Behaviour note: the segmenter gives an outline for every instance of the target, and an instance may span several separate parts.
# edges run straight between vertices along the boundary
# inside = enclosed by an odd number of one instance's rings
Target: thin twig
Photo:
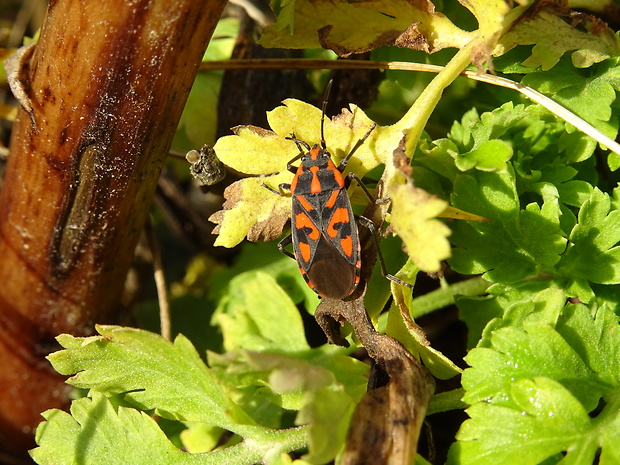
[[[444,67],[435,65],[417,63],[378,61],[344,60],[281,59],[240,59],[236,60],[205,62],[201,64],[200,70],[227,70],[250,69],[272,70],[281,69],[377,69],[415,71],[439,73]],[[550,98],[529,87],[502,77],[471,71],[464,71],[460,73],[467,78],[507,88],[518,91],[532,101],[541,105],[560,118],[574,126],[578,129],[615,153],[620,154],[620,144],[602,133],[590,124]]]
[[[160,311],[160,316],[161,334],[166,340],[171,340],[171,332],[170,311],[167,287],[165,278],[159,246],[155,236],[151,220],[146,221],[145,231],[152,257],[154,272],[154,278],[156,286]]]

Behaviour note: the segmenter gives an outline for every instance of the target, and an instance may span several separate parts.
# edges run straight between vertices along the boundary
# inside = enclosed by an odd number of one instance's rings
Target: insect
[[[336,166],[326,148],[324,133],[325,108],[331,85],[331,80],[327,87],[323,104],[321,124],[321,142],[312,146],[292,135],[286,139],[294,141],[300,153],[288,162],[287,169],[295,174],[291,184],[281,183],[278,190],[267,188],[281,196],[286,189],[290,191],[292,199],[291,234],[278,243],[279,250],[297,261],[301,273],[308,285],[320,296],[335,299],[343,299],[352,294],[360,282],[361,260],[361,249],[359,235],[356,221],[347,192],[348,187],[353,179],[360,185],[370,200],[374,201],[373,197],[357,176],[353,173],[343,176],[343,172],[350,158],[365,141],[377,125],[375,123],[355,145],[346,157]],[[379,256],[384,276],[398,283],[411,287],[412,286],[388,274],[385,270],[383,259]],[[371,221],[363,217],[358,217],[371,231],[378,247],[378,240]],[[291,244],[293,245],[294,255],[284,248]],[[292,166],[297,160],[301,160],[299,167]]]

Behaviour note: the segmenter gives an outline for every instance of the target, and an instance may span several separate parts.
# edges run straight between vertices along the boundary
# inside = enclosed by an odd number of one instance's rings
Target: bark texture
[[[22,451],[33,445],[33,432],[44,409],[67,406],[64,378],[55,374],[44,357],[57,347],[53,338],[59,333],[90,334],[95,323],[114,321],[125,277],[149,210],[160,171],[200,61],[225,2],[221,0],[52,0],[34,53],[18,74],[30,111],[22,110],[13,129],[10,155],[0,199],[0,439],[5,450]]]

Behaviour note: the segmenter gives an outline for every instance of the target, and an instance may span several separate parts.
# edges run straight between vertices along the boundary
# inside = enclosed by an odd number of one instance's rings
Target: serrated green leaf
[[[504,173],[478,173],[474,176],[466,175],[457,176],[452,197],[453,206],[487,218],[491,222],[456,222],[453,226],[452,242],[456,247],[449,262],[456,271],[468,274],[484,273],[483,277],[489,281],[510,283],[517,281],[527,276],[547,271],[558,262],[565,247],[565,240],[562,236],[559,224],[559,209],[556,198],[551,197],[544,201],[542,208],[535,204],[528,205],[525,211],[519,211],[519,200],[516,190],[514,173],[510,170]]]
[[[32,456],[39,465],[107,464],[130,465],[150,465],[154,463],[165,465],[193,464],[210,465],[250,465],[267,461],[272,457],[301,448],[306,444],[306,428],[295,428],[281,431],[255,429],[253,438],[233,446],[202,454],[191,454],[177,449],[164,434],[153,419],[143,412],[120,406],[117,411],[106,397],[92,390],[91,397],[79,399],[72,403],[71,415],[58,410],[47,410],[43,415],[46,420],[37,429],[36,440],[39,447],[31,451]]]
[[[487,289],[488,296],[482,297],[459,297],[456,302],[459,308],[461,317],[468,327],[468,342],[470,346],[490,347],[490,338],[495,330],[507,326],[521,327],[525,321],[535,321],[555,325],[565,305],[566,295],[563,290],[555,288],[549,281],[541,280],[534,280],[508,286],[502,285],[494,285]]]
[[[616,369],[620,364],[620,333],[619,318],[606,304],[600,307],[593,318],[583,305],[568,305],[565,310],[565,317],[559,321],[556,329],[587,364],[590,369],[604,382],[611,386],[620,386],[620,371]]]
[[[175,464],[198,463],[197,457],[183,452],[172,445],[153,419],[146,414],[129,408],[119,407],[117,412],[107,398],[100,393],[91,392],[92,398],[83,398],[73,402],[70,414],[57,410],[47,410],[43,415],[46,421],[37,428],[36,439],[39,446],[31,452],[33,458],[39,465],[84,464],[99,464],[103,463],[125,465],[154,464]],[[224,463],[219,461],[212,463]]]
[[[481,169],[485,171],[505,169],[506,163],[513,155],[514,147],[522,143],[521,139],[540,138],[540,134],[546,130],[545,121],[540,119],[545,115],[537,105],[515,105],[510,101],[490,112],[486,112],[479,116],[476,110],[471,110],[464,115],[460,122],[455,122],[451,128],[448,137],[457,145],[458,150],[451,154],[455,159],[460,170],[464,171],[474,168]],[[531,133],[537,128],[536,134]]]
[[[58,342],[66,348],[47,357],[59,373],[72,376],[67,383],[77,387],[96,390],[107,395],[124,394],[124,400],[144,410],[153,410],[164,418],[188,421],[201,421],[234,431],[240,429],[242,424],[252,425],[253,421],[229,399],[188,340],[180,335],[172,343],[155,334],[142,330],[112,326],[97,326],[100,335],[87,338],[77,338],[67,335],[58,336]]]
[[[532,379],[537,376],[544,376],[560,383],[574,395],[589,413],[598,406],[600,398],[612,399],[620,384],[620,379],[615,368],[620,361],[620,336],[618,332],[618,318],[605,306],[601,307],[596,317],[592,317],[586,306],[569,304],[558,319],[556,329],[544,322],[543,311],[535,318],[536,312],[521,320],[522,330],[515,326],[508,326],[494,330],[490,337],[489,348],[475,348],[467,355],[466,360],[471,367],[463,372],[463,385],[467,391],[463,399],[469,403],[486,402],[515,408],[515,400],[511,394],[512,385],[519,379]]]
[[[526,332],[510,327],[499,329],[491,336],[492,349],[481,348],[471,350],[465,360],[473,367],[463,372],[463,386],[467,389],[463,401],[471,404],[488,399],[500,405],[511,405],[514,400],[509,392],[515,380],[540,376],[546,376],[561,383],[591,410],[597,405],[598,399],[605,389],[604,383],[592,372],[581,358],[555,330],[544,324],[525,323]]]
[[[569,279],[582,280],[600,284],[615,284],[620,283],[620,234],[620,211],[611,209],[611,201],[608,195],[595,188],[589,200],[585,202],[579,212],[578,220],[569,237],[571,244],[558,265],[558,272]]]
[[[451,447],[447,463],[464,465],[469,464],[492,463],[502,465],[535,465],[560,452],[567,451],[569,457],[573,454],[581,458],[569,463],[591,464],[599,446],[598,431],[590,418],[579,402],[560,384],[551,379],[538,377],[533,379],[522,379],[512,384],[510,395],[516,402],[516,406],[511,408],[480,402],[466,410],[471,418],[465,422],[457,435],[458,442]],[[610,442],[607,447],[615,447]]]

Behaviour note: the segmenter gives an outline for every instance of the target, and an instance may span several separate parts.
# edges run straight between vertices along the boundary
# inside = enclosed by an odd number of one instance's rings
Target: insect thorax
[[[306,153],[305,153],[301,159],[301,163],[305,168],[318,167],[319,169],[323,169],[328,168],[331,161],[331,154],[325,149],[323,149],[320,145],[316,144]]]

